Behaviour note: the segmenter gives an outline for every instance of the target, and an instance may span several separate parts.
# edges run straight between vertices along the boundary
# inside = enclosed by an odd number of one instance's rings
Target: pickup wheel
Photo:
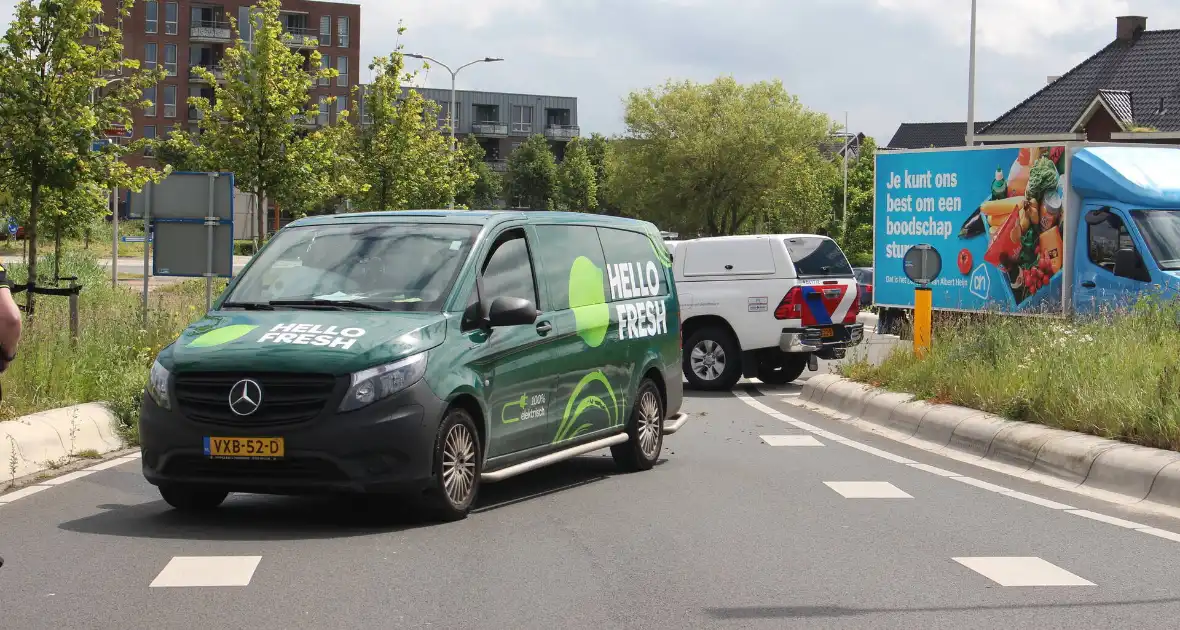
[[[727,330],[717,327],[707,327],[697,331],[690,336],[683,357],[683,371],[691,387],[695,389],[711,391],[730,390],[741,377],[742,369],[740,348],[737,342]]]
[[[764,383],[771,385],[785,385],[798,379],[808,366],[809,353],[782,353],[776,365],[772,362],[763,360],[758,367],[758,379]]]

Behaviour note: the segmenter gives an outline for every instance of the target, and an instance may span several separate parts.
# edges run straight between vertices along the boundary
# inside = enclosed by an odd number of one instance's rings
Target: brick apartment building
[[[128,21],[123,23],[125,54],[139,60],[146,67],[163,66],[170,75],[144,95],[155,107],[133,112],[133,127],[129,132],[133,138],[151,138],[168,133],[172,128],[195,129],[198,113],[187,104],[190,96],[213,97],[213,88],[188,70],[195,66],[205,66],[219,79],[220,60],[236,38],[228,16],[236,17],[243,41],[250,42],[252,37],[248,16],[253,0],[196,1],[192,0],[145,0],[134,4]],[[321,54],[321,66],[337,68],[340,77],[321,81],[313,88],[313,97],[322,102],[329,96],[338,96],[337,109],[345,107],[351,90],[360,83],[360,5],[312,0],[283,0],[282,21],[293,38],[288,45],[307,56],[317,48]],[[334,120],[337,113],[325,107],[318,122],[322,125]],[[104,9],[113,15],[118,0],[103,0]]]

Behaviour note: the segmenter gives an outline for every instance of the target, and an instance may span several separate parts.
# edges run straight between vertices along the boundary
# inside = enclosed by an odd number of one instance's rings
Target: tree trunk
[[[255,206],[255,227],[256,231],[255,244],[255,254],[261,248],[265,226],[264,205],[261,188],[255,188],[253,202]]]
[[[35,180],[31,186],[29,221],[26,230],[26,238],[29,246],[28,263],[28,281],[30,288],[36,283],[37,271],[37,225],[41,203],[41,183]],[[31,289],[26,294],[26,316],[31,320],[34,314],[35,294]]]

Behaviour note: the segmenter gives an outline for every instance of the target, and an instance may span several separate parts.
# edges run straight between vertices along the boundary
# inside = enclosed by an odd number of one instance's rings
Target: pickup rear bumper
[[[843,324],[828,326],[814,326],[802,328],[784,328],[781,334],[779,348],[782,352],[793,353],[804,353],[843,354],[843,349],[859,345],[864,341],[864,324],[859,322],[854,324]],[[831,329],[831,335],[824,337],[824,329]]]

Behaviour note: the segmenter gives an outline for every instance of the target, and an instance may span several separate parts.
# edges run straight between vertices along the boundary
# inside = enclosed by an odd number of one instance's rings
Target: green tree
[[[613,159],[613,146],[610,140],[600,133],[595,132],[585,142],[586,150],[590,161],[594,169],[597,209],[601,213],[611,215],[619,215],[618,208],[611,202],[610,187],[610,166]]]
[[[286,32],[280,19],[281,0],[262,0],[251,8],[253,33],[249,44],[241,38],[241,25],[231,16],[236,41],[226,49],[221,63],[226,81],[221,85],[207,68],[193,66],[189,71],[213,87],[214,98],[190,97],[189,102],[197,112],[199,120],[199,136],[187,145],[201,144],[199,155],[207,156],[206,168],[233,171],[239,187],[254,192],[262,209],[271,200],[284,201],[331,198],[333,190],[321,188],[331,183],[325,178],[306,179],[311,164],[323,164],[339,154],[339,148],[329,141],[339,136],[328,132],[309,133],[320,113],[309,92],[318,80],[337,76],[337,70],[320,68],[320,53],[314,49],[307,57],[287,45],[293,36]],[[257,212],[259,241],[266,232],[265,212]]]
[[[21,0],[16,6],[15,17],[0,41],[0,137],[6,139],[0,149],[0,163],[9,183],[28,197],[26,231],[29,244],[29,280],[38,278],[37,261],[38,228],[43,222],[41,211],[52,191],[66,191],[66,198],[81,186],[117,184],[137,191],[150,179],[157,182],[161,174],[152,168],[131,168],[119,160],[134,146],[110,146],[101,151],[92,151],[92,141],[115,124],[131,125],[131,106],[142,106],[143,91],[164,76],[164,70],[141,71],[137,60],[123,57],[123,32],[104,23],[101,0]],[[107,18],[109,22],[128,20],[133,0],[120,0]],[[36,294],[27,293],[27,313],[33,315]]]
[[[534,134],[513,151],[509,157],[505,177],[505,192],[510,204],[538,210],[552,210],[556,208],[560,194],[558,169],[555,157],[545,137],[540,134]]]
[[[502,199],[503,191],[503,183],[502,178],[485,160],[486,152],[474,136],[468,135],[463,138],[460,148],[467,163],[467,167],[474,176],[470,184],[459,189],[455,204],[468,208],[483,209],[493,208]]]
[[[614,143],[618,161],[611,170],[611,190],[625,214],[645,218],[680,234],[726,235],[742,233],[771,222],[798,231],[813,231],[826,224],[829,207],[809,205],[816,199],[826,199],[831,164],[820,155],[819,144],[831,135],[834,126],[826,115],[809,110],[778,81],[741,85],[730,77],[721,77],[708,84],[669,81],[659,88],[636,91],[626,99],[625,118],[627,133]]]
[[[597,179],[595,167],[590,158],[585,142],[575,137],[567,146],[564,159],[558,169],[558,180],[560,191],[559,209],[572,211],[595,212],[598,208]]]

